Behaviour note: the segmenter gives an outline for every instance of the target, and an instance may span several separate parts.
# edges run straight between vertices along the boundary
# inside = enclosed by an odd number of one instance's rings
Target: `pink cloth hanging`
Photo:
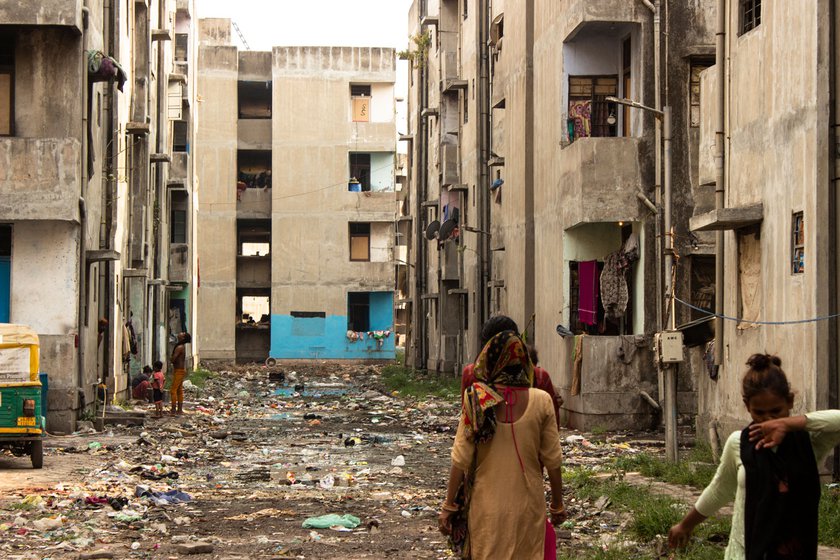
[[[579,321],[585,325],[595,325],[597,321],[598,295],[598,268],[597,261],[593,260],[591,261],[582,261],[578,263],[578,281],[579,285],[578,306]]]

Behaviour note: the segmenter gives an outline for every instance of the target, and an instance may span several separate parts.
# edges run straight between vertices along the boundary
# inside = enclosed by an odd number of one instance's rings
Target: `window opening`
[[[352,122],[370,122],[371,85],[351,85],[350,90],[352,106]]]
[[[748,32],[760,25],[761,21],[761,0],[740,0],[741,24],[741,35]]]
[[[606,96],[617,96],[618,91],[618,76],[569,76],[569,89],[568,132],[570,141],[583,137],[609,137],[616,136],[617,130],[617,122],[612,124],[608,122],[610,114],[615,115],[615,104],[606,101]]]
[[[242,296],[240,300],[240,324],[244,326],[270,326],[270,296]]]
[[[325,312],[298,311],[292,311],[290,315],[294,318],[325,318],[326,316]]]
[[[173,152],[188,152],[188,129],[187,122],[183,120],[173,121]]]
[[[464,124],[468,123],[469,119],[469,101],[468,96],[465,91],[463,98],[463,122]]]
[[[792,223],[792,274],[800,274],[805,272],[805,241],[804,218],[803,212],[798,212],[793,214]]]
[[[367,292],[348,292],[348,330],[356,332],[367,332],[370,328],[370,294]]]
[[[241,200],[241,193],[250,188],[260,188],[264,190],[272,187],[271,170],[272,165],[271,158],[271,151],[267,150],[239,150],[237,154],[238,159],[237,196],[237,200]]]
[[[188,59],[188,43],[189,35],[186,33],[176,33],[175,38],[175,52],[174,50],[175,61],[180,62],[186,62]]]
[[[0,136],[10,136],[13,134],[14,122],[14,42],[12,36],[4,35],[0,35]]]
[[[238,81],[238,118],[243,119],[269,119],[272,115],[272,81],[266,81],[250,82],[248,81]]]
[[[350,261],[370,261],[370,223],[355,223],[351,222],[349,225],[350,249]]]
[[[468,18],[469,10],[469,0],[462,0],[463,18],[463,19],[467,19]]]
[[[695,306],[705,310],[710,313],[713,313],[715,309],[715,257],[702,255],[693,255],[691,258],[691,277],[690,281],[691,297],[691,303]],[[691,319],[695,320],[709,317],[708,313],[696,310],[691,310]]]
[[[244,242],[242,245],[242,256],[266,256],[270,254],[270,244],[266,243]]]
[[[351,153],[349,156],[350,178],[348,190],[353,191],[359,191],[366,192],[371,190],[371,157],[369,153]]]
[[[170,239],[171,243],[186,243],[186,220],[187,214],[186,210],[172,209],[171,214],[171,237]]]
[[[690,72],[689,97],[689,107],[690,127],[697,128],[700,126],[701,85],[701,73],[713,64],[707,61],[692,61]]]

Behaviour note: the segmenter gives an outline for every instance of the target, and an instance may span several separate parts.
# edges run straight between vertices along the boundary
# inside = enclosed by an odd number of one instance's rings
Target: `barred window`
[[[761,0],[740,0],[741,24],[741,34],[746,33],[759,26],[761,22]]]

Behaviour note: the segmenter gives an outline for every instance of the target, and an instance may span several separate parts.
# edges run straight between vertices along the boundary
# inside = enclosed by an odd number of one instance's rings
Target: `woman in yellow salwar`
[[[547,530],[543,467],[547,468],[551,489],[550,517],[553,524],[561,523],[566,517],[562,497],[561,452],[558,429],[550,396],[543,391],[531,388],[534,371],[523,340],[514,331],[505,331],[493,337],[483,349],[475,364],[475,381],[465,391],[462,411],[451,455],[452,463],[446,497],[439,516],[439,527],[461,557],[475,560],[508,558],[542,560],[548,548],[553,550],[556,543],[546,539]]]

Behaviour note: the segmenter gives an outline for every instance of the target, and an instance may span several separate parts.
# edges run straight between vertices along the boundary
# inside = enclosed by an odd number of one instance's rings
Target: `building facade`
[[[98,383],[107,386],[108,401],[125,393],[129,375],[154,359],[167,357],[169,292],[173,289],[169,274],[170,197],[168,192],[173,124],[167,106],[167,86],[175,72],[174,37],[177,22],[189,37],[192,2],[167,0],[120,3],[52,0],[38,3],[0,2],[0,158],[0,303],[0,321],[31,325],[40,335],[42,370],[49,375],[48,426],[56,432],[73,430],[79,414],[94,407]],[[192,267],[187,264],[176,281],[181,294],[190,293]],[[191,322],[185,313],[180,326]],[[189,199],[182,208],[190,215]]]
[[[336,47],[276,47],[270,52],[240,51],[230,44],[230,20],[210,19],[200,22],[199,86],[202,92],[197,148],[201,199],[198,229],[202,284],[199,315],[203,328],[199,344],[202,359],[253,361],[288,359],[392,359],[395,354],[394,285],[395,281],[396,143],[394,87],[396,58],[393,49]]]
[[[660,112],[668,104],[672,114],[671,186],[675,209],[675,250],[679,255],[676,286],[679,298],[712,309],[714,300],[698,302],[690,282],[693,261],[705,265],[713,243],[706,237],[691,238],[687,222],[697,209],[706,210],[710,193],[697,180],[698,127],[699,92],[692,98],[696,65],[709,65],[714,48],[711,1],[669,7],[667,13],[657,2],[577,1],[490,2],[461,0],[417,0],[408,15],[414,45],[426,45],[421,65],[414,60],[409,98],[409,136],[412,156],[409,197],[416,197],[408,207],[414,224],[411,261],[419,271],[411,284],[411,332],[407,352],[414,365],[440,371],[457,371],[477,355],[480,325],[498,312],[512,317],[539,354],[565,401],[566,421],[574,427],[618,428],[658,423],[659,413],[646,397],[661,401],[662,377],[653,360],[653,334],[662,329],[666,318],[662,234],[664,172],[663,129],[652,111],[629,108],[606,98],[626,98]],[[696,412],[695,383],[703,348],[696,349],[680,367],[678,393],[680,411],[691,416]],[[455,233],[436,225],[453,218],[452,208],[458,208]],[[677,324],[684,325],[694,319],[686,310],[677,309]],[[575,336],[558,337],[558,326]],[[690,31],[668,34],[669,26]]]
[[[768,352],[780,355],[795,394],[794,412],[838,407],[837,312],[837,181],[838,172],[836,127],[838,111],[837,3],[820,1],[803,4],[754,0],[750,2],[718,1],[720,50],[717,64],[702,73],[701,145],[716,148],[701,152],[699,167],[700,181],[714,187],[719,196],[712,208],[690,220],[693,231],[719,234],[723,245],[718,249],[723,263],[721,294],[722,313],[733,319],[722,321],[716,370],[701,383],[698,428],[710,438],[724,440],[733,429],[741,429],[747,419],[741,397],[741,380],[750,354]]]

